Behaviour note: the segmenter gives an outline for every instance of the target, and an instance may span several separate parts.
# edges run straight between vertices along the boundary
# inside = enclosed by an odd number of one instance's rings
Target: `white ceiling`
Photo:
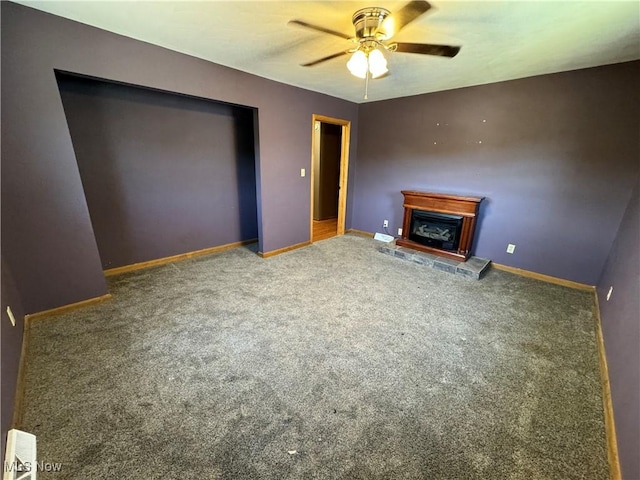
[[[393,41],[462,45],[460,53],[453,59],[395,52],[387,54],[391,75],[371,81],[368,101],[392,98],[640,59],[640,5],[639,1],[470,1],[430,0],[433,8],[394,36]],[[299,19],[353,35],[352,14],[360,8],[374,6],[396,11],[407,1],[368,0],[364,1],[80,1],[18,1],[31,7],[267,78],[356,102],[363,102],[364,81],[349,74],[346,65],[348,55],[311,67],[302,68],[299,64],[351,48],[349,41],[286,24],[289,20]]]

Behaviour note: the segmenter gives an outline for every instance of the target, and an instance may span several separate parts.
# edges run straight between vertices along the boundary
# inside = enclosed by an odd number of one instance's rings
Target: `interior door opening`
[[[311,191],[311,241],[314,242],[345,233],[346,206],[349,132],[350,122],[342,120],[313,115]]]

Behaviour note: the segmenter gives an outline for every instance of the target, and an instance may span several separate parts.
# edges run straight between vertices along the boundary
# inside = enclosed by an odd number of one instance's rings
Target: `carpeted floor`
[[[32,322],[28,355],[23,429],[38,435],[39,461],[63,463],[62,474],[39,474],[38,479],[578,479],[607,479],[608,471],[592,294],[495,271],[476,281],[418,266],[377,252],[375,240],[347,235],[267,259],[258,258],[250,249],[242,248],[110,279],[111,301],[61,316]]]

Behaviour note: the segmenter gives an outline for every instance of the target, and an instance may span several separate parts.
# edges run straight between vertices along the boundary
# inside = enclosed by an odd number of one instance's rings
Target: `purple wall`
[[[245,240],[257,238],[256,187],[253,122],[253,110],[210,101],[60,74],[58,82],[103,268],[111,268]]]
[[[352,228],[373,232],[381,231],[382,221],[389,218],[393,233],[402,223],[402,189],[407,189],[484,196],[475,246],[475,254],[503,264],[592,285],[597,283],[639,170],[640,145],[637,138],[640,118],[640,61],[549,75],[361,105],[359,113],[359,143]],[[505,253],[507,243],[517,244],[515,255]]]
[[[640,178],[630,200],[597,288],[609,372],[622,473],[625,479],[640,479],[640,299]],[[614,287],[610,301],[605,300],[610,286]]]
[[[53,69],[119,82],[258,108],[258,211],[261,251],[269,251],[309,240],[310,209],[310,177],[300,178],[300,168],[311,169],[311,118],[314,113],[350,120],[357,133],[357,105],[331,97],[274,82],[8,2],[2,2],[2,247],[5,258],[12,270],[27,312],[31,313],[105,294],[106,288],[97,246]],[[357,141],[352,138],[350,158],[355,160]]]
[[[12,419],[16,385],[24,327],[23,323],[24,313],[20,296],[15,286],[12,274],[3,256],[1,262],[1,306],[0,323],[1,353],[1,389],[2,393],[1,404],[1,456],[4,460],[6,437],[7,432],[12,426]],[[7,306],[10,306],[16,321],[15,327],[11,325],[7,312]]]

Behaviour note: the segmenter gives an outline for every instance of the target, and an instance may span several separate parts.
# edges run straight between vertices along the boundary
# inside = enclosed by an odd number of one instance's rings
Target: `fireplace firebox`
[[[409,239],[421,244],[443,250],[456,252],[458,248],[463,221],[463,217],[458,215],[449,215],[417,210],[412,210],[411,224],[409,232]]]
[[[479,205],[484,197],[472,197],[424,192],[402,191],[404,198],[404,208],[405,208],[402,237],[396,241],[397,245],[431,253],[459,261],[466,261],[470,255]]]

